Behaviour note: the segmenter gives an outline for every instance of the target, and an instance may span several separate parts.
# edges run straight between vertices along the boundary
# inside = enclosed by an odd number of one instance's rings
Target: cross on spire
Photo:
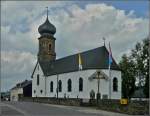
[[[46,7],[47,11],[47,20],[48,18],[48,7]]]

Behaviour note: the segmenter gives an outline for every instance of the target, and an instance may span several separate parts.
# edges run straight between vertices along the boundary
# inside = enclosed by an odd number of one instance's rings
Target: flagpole
[[[83,70],[82,69],[82,62],[80,52],[78,55],[78,61],[79,65],[78,63],[79,67],[79,71]]]
[[[109,67],[109,99],[111,99],[111,73],[110,64]]]
[[[112,58],[112,54],[110,45],[110,41],[109,43],[109,99],[111,99],[111,70]]]

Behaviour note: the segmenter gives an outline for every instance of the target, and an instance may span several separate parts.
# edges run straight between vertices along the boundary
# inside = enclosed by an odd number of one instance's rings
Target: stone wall
[[[67,105],[76,106],[80,106],[82,101],[81,99],[68,99],[62,98],[56,99],[58,98],[53,98],[39,97],[32,97],[34,98],[30,97],[23,97],[19,99],[19,101],[23,101],[34,102],[45,103],[54,104]]]
[[[91,106],[95,106],[97,105],[99,109],[111,111],[123,113],[137,115],[149,114],[149,101],[128,101],[130,102],[126,105],[124,105],[120,104],[120,100],[101,100],[97,102],[96,100],[90,100],[89,105]]]

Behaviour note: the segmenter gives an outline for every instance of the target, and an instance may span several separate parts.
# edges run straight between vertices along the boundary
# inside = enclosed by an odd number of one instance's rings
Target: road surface
[[[0,116],[128,116],[126,115],[125,115],[117,113],[108,112],[100,110],[92,109],[94,108],[81,107],[69,106],[57,105],[47,104],[31,102],[2,102],[1,105],[1,112],[2,114]]]

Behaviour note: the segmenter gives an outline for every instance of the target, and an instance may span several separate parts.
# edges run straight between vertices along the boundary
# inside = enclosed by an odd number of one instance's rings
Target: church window
[[[116,77],[113,79],[113,91],[118,91],[118,81]]]
[[[68,92],[71,92],[72,90],[72,82],[70,78],[68,81]]]
[[[36,93],[36,90],[34,90],[34,93]]]
[[[43,93],[43,90],[40,90],[41,94]]]
[[[79,91],[83,91],[83,80],[80,76],[79,81]]]
[[[49,51],[51,51],[51,44],[49,44]]]
[[[50,84],[50,92],[53,92],[53,81],[51,81]]]
[[[61,92],[62,92],[62,82],[63,81],[59,80],[58,85],[58,91]]]
[[[39,74],[37,74],[37,85],[39,85]]]

